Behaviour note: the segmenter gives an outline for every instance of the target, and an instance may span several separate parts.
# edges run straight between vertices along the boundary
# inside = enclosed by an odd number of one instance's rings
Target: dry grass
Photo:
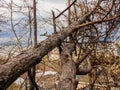
[[[19,90],[19,88],[21,86],[14,83],[6,90]],[[20,89],[21,90],[25,90],[25,88],[21,88],[23,89]]]

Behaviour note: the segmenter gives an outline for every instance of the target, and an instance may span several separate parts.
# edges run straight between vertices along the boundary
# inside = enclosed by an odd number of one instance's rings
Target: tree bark
[[[77,30],[73,27],[70,27],[66,28],[66,29],[62,31],[57,33],[58,34],[54,34],[50,37],[40,43],[37,47],[38,48],[31,49],[24,51],[20,54],[15,57],[14,57],[10,59],[9,60],[6,64],[2,65],[0,65],[0,90],[6,90],[9,86],[13,82],[21,75],[25,72],[29,70],[28,69],[41,62],[42,57],[46,55],[50,51],[57,46],[59,46],[62,41],[75,30]]]
[[[74,47],[73,49],[74,45],[68,44],[67,44],[63,46],[61,54],[61,71],[60,82],[58,84],[57,90],[76,90],[76,85],[75,87],[76,81],[75,83],[76,79],[75,81],[76,77],[75,79],[76,75],[76,70],[75,63],[72,59],[72,52],[74,51]]]
[[[37,82],[35,82],[36,72],[36,66],[34,66],[29,70],[28,71],[29,80],[30,84],[29,82],[30,86],[29,90],[35,90],[36,87],[36,90],[38,90],[37,85],[38,84],[33,84]],[[33,0],[33,9],[34,23],[34,48],[38,47],[37,46],[37,21],[36,8],[36,0]],[[30,76],[30,74],[31,74],[31,75]]]
[[[24,51],[20,54],[15,57],[11,58],[6,64],[2,65],[0,65],[0,90],[6,90],[9,86],[10,85],[21,75],[27,71],[28,71],[28,69],[41,62],[42,57],[46,55],[50,51],[57,46],[59,46],[64,39],[75,31],[79,28],[81,27],[78,22],[76,22],[72,24],[68,27],[61,31],[57,33],[52,35],[45,40],[38,44],[37,48],[31,49]],[[81,22],[84,22],[85,21],[87,16],[90,16],[91,13],[90,13],[86,15],[81,19]]]
[[[61,31],[57,33],[52,35],[45,40],[38,44],[37,48],[33,49],[31,49],[24,51],[20,54],[15,57],[14,57],[10,59],[9,60],[6,64],[2,65],[0,65],[0,90],[6,90],[9,86],[10,85],[21,75],[27,71],[28,71],[28,69],[41,62],[42,57],[43,57],[50,51],[57,46],[59,46],[64,39],[75,31],[79,29],[88,25],[104,22],[112,20],[118,18],[116,17],[120,17],[120,14],[117,15],[111,18],[99,21],[91,22],[82,23],[86,20],[86,18],[92,13],[89,13],[83,17],[80,22],[81,24],[80,26],[78,22],[72,23],[69,27],[65,28]],[[82,32],[82,29],[81,30]]]

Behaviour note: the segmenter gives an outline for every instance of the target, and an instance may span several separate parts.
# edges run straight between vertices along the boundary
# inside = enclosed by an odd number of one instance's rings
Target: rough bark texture
[[[61,67],[62,71],[61,69],[60,83],[59,81],[58,88],[56,89],[61,90],[76,90],[75,84],[76,82],[75,83],[76,71],[75,63],[72,59],[72,51],[75,49],[73,47],[75,46],[69,44],[65,45],[62,49],[61,58]]]
[[[92,68],[90,60],[87,58],[88,65],[86,66],[88,67],[83,68],[77,67],[76,70],[76,74],[79,75],[85,75],[91,72]]]
[[[78,29],[84,27],[88,25],[99,23],[112,20],[118,17],[120,17],[120,14],[118,14],[118,15],[108,19],[99,21],[84,23],[83,23],[86,19],[91,13],[90,13],[86,15],[84,15],[86,16],[81,19],[80,23],[76,22],[71,25],[63,30],[55,34],[54,34],[42,42],[36,47],[38,48],[32,49],[31,49],[24,51],[20,54],[13,58],[9,59],[9,60],[6,64],[2,65],[0,65],[0,90],[6,90],[9,86],[11,84],[21,75],[27,71],[28,71],[28,69],[39,63],[40,63],[41,60],[43,56],[44,56],[50,51],[57,46],[59,46],[61,42],[63,42],[64,39]],[[81,24],[82,23],[84,24]],[[79,25],[80,24],[82,25]]]
[[[78,29],[79,28],[83,26],[79,26],[79,24],[80,23],[76,22],[70,25],[70,26],[59,32],[55,34],[54,34],[45,40],[38,44],[37,48],[33,49],[31,49],[24,51],[20,54],[15,57],[10,59],[6,64],[2,65],[0,65],[0,90],[6,90],[9,86],[11,84],[21,75],[25,72],[29,70],[28,69],[41,62],[42,57],[44,56],[50,51],[57,46],[59,46],[62,41],[68,36]],[[84,22],[85,21],[87,16],[89,16],[89,14],[85,15],[81,20],[81,22]]]
[[[16,80],[16,79],[30,68],[39,63],[40,63],[41,60],[43,56],[44,56],[50,51],[57,46],[69,35],[75,30],[77,29],[74,27],[67,27],[69,28],[64,28],[66,29],[62,31],[57,33],[58,34],[54,34],[42,42],[36,47],[38,48],[32,49],[31,49],[24,51],[20,54],[15,57],[10,59],[6,64],[2,65],[0,65],[0,90],[4,90],[9,87],[10,84]]]

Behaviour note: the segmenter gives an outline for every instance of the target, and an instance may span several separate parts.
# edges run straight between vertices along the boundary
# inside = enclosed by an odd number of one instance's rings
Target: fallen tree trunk
[[[80,28],[84,27],[88,25],[99,23],[112,20],[118,17],[120,17],[120,14],[111,18],[104,20],[99,21],[91,22],[83,23],[86,20],[87,17],[90,16],[91,13],[90,13],[86,15],[84,15],[86,16],[82,18],[80,23],[82,23],[81,25],[77,22],[74,23],[68,27],[61,31],[57,33],[50,36],[50,37],[38,44],[37,48],[33,49],[30,49],[23,52],[15,57],[10,59],[6,64],[2,65],[0,65],[0,90],[6,90],[9,86],[10,85],[21,75],[27,71],[28,71],[28,69],[41,62],[42,57],[43,57],[50,51],[57,46],[59,46],[64,40],[64,39],[75,31],[79,29]]]
[[[21,75],[27,71],[28,71],[28,69],[41,62],[42,57],[43,57],[50,51],[57,46],[59,46],[63,40],[73,32],[79,28],[75,26],[80,24],[79,23],[75,23],[73,24],[69,27],[68,27],[61,31],[57,33],[50,36],[50,37],[38,44],[37,48],[31,49],[24,51],[20,54],[15,57],[11,58],[6,64],[2,65],[0,65],[0,90],[6,90],[9,86],[10,85]],[[82,19],[84,19],[83,22],[84,20],[85,22],[86,16]]]

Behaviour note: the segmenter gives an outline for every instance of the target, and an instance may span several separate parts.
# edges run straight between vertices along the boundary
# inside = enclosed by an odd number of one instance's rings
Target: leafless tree
[[[80,1],[74,0],[67,8],[58,15],[52,17],[56,20],[65,12],[71,8],[70,14],[71,16],[69,20],[70,20],[68,27],[62,27],[60,31],[58,31],[50,36],[45,40],[39,43],[36,48],[27,50],[16,56],[12,58],[6,63],[5,64],[0,66],[0,89],[4,90],[8,88],[10,84],[14,81],[21,75],[27,71],[32,67],[41,62],[42,58],[46,55],[53,49],[56,47],[59,47],[60,54],[61,58],[61,62],[62,64],[61,69],[62,69],[59,82],[57,86],[58,88],[56,89],[60,90],[64,89],[71,90],[75,90],[76,88],[75,83],[76,85],[76,81],[75,79],[76,75],[84,75],[90,73],[94,68],[96,66],[95,61],[97,61],[97,64],[100,59],[96,60],[98,58],[97,55],[99,49],[111,40],[111,35],[114,35],[114,29],[115,31],[119,24],[120,14],[120,1],[118,0],[98,0],[90,2],[87,1],[89,0]],[[87,63],[86,68],[80,68],[81,63],[85,62],[86,59]],[[76,56],[78,56],[76,61],[75,62],[72,58],[72,54],[74,51]],[[103,47],[102,50],[106,50]],[[67,19],[66,21],[67,21],[69,17],[69,15]],[[104,44],[100,45],[98,45],[102,43]],[[95,81],[91,82],[94,83]],[[79,50],[77,48],[78,46]]]

